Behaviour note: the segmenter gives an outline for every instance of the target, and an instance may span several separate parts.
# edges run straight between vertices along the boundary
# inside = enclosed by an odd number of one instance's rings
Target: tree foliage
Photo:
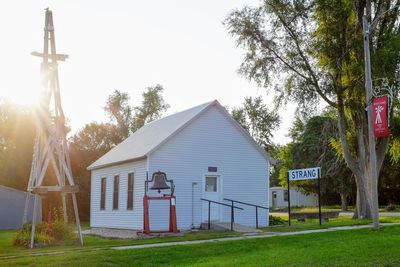
[[[278,94],[277,103],[290,100],[298,103],[298,107],[303,111],[312,110],[320,100],[336,110],[338,121],[338,131],[344,159],[354,175],[357,185],[357,202],[356,217],[369,217],[371,199],[368,193],[374,185],[369,182],[370,176],[368,170],[370,165],[367,132],[367,120],[364,109],[367,103],[365,99],[364,78],[362,17],[366,8],[368,21],[376,28],[372,34],[371,50],[373,74],[373,79],[386,77],[392,83],[396,83],[400,62],[400,43],[399,12],[398,1],[379,0],[375,1],[362,1],[342,0],[338,1],[322,0],[264,0],[259,7],[247,7],[232,12],[225,21],[229,33],[236,38],[237,44],[245,49],[246,53],[239,71],[248,78],[267,88],[274,88]],[[376,145],[378,171],[382,167],[390,138],[379,138]],[[354,147],[350,145],[352,136],[356,139]]]
[[[33,117],[31,110],[14,104],[3,101],[0,101],[0,184],[17,188],[22,190],[26,190],[28,180],[29,176],[33,150],[33,146],[35,131],[35,127]]]
[[[263,101],[261,97],[246,97],[242,105],[242,106],[234,108],[231,111],[233,118],[241,124],[244,129],[246,129],[255,140],[255,141],[263,147],[269,152],[273,152],[273,148],[272,135],[273,131],[279,127],[280,123],[280,118],[276,111],[270,111],[267,106]]]

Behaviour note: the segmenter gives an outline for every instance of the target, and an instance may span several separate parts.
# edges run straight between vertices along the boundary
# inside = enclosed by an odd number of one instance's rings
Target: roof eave
[[[132,162],[139,161],[147,158],[146,154],[145,156],[135,157],[137,158],[128,159],[120,161],[112,162],[113,163],[104,164],[96,166],[92,166],[87,167],[87,170],[91,171],[100,169],[113,166],[122,164]]]

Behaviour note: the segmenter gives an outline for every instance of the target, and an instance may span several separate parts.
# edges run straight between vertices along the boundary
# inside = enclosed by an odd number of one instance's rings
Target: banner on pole
[[[293,170],[289,170],[288,173],[288,179],[291,181],[303,180],[312,179],[316,179],[320,178],[320,167],[316,167],[312,168],[300,169]]]
[[[373,110],[373,123],[374,133],[375,137],[387,137],[390,135],[390,131],[388,121],[388,97],[386,96],[380,96],[382,97],[377,97],[373,99],[372,112]]]

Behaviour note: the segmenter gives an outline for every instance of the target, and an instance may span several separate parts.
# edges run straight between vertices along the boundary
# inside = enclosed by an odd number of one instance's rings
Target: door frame
[[[202,198],[205,198],[205,181],[206,177],[212,176],[217,177],[217,190],[219,186],[219,191],[218,202],[223,202],[223,179],[222,174],[221,174],[217,172],[207,172],[202,175],[202,185],[201,190],[202,194]],[[223,214],[222,205],[215,204],[213,205],[218,205],[218,215],[219,213],[218,220],[222,222]],[[204,203],[208,205],[207,201],[200,201],[203,202],[201,207],[202,211],[202,221],[207,221],[208,219],[208,214],[203,214],[203,207]]]

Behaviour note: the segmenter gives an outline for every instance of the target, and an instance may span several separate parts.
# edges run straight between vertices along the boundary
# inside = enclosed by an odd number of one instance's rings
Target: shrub
[[[389,204],[385,207],[386,212],[387,211],[393,211],[397,208],[396,207],[394,204],[391,203]]]
[[[285,224],[286,221],[280,217],[276,217],[271,215],[269,215],[269,224],[272,225],[280,225]]]
[[[53,220],[49,222],[43,222],[35,225],[35,238],[34,243],[40,246],[57,245],[65,242],[76,241],[78,237],[74,233],[73,227],[65,223],[59,213],[54,209],[51,215]],[[14,246],[18,246],[29,247],[31,239],[31,232],[32,224],[25,224],[22,228],[17,234],[13,241]]]

